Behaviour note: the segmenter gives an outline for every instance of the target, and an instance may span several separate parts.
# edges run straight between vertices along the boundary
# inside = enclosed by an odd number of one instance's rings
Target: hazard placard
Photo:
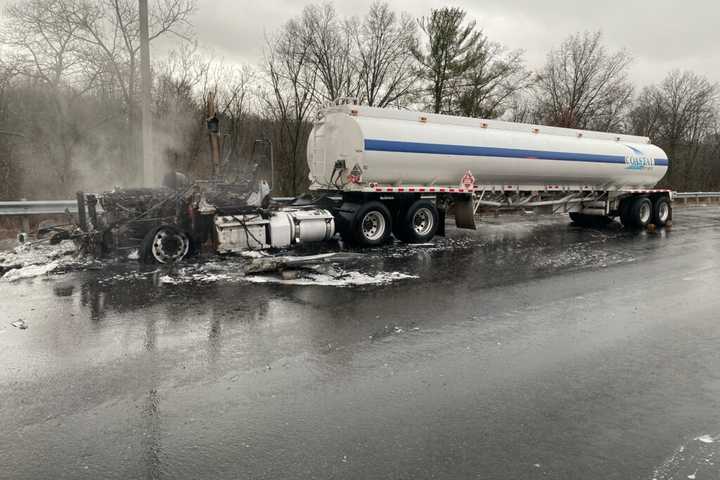
[[[462,178],[460,183],[461,187],[470,190],[474,189],[475,182],[475,178],[472,173],[472,172],[468,170]]]

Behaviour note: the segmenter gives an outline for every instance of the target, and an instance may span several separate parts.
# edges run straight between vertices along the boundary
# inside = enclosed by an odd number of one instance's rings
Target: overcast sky
[[[720,0],[458,0],[451,2],[424,0],[393,0],[389,2],[396,11],[406,11],[416,18],[427,14],[431,9],[446,5],[459,6],[467,11],[469,17],[475,19],[491,40],[499,42],[511,49],[524,49],[527,66],[536,67],[542,64],[549,49],[558,44],[569,34],[579,31],[602,29],[606,45],[614,49],[625,48],[634,58],[631,75],[638,86],[656,82],[673,68],[688,69],[707,76],[711,81],[720,81]],[[301,11],[308,1],[296,0],[198,0],[198,10],[195,16],[196,32],[202,45],[228,60],[255,63],[260,61],[265,32],[271,32]],[[371,2],[367,0],[337,0],[333,3],[341,14],[362,16]]]
[[[459,6],[467,11],[469,18],[475,19],[491,40],[499,42],[511,49],[524,49],[527,66],[534,68],[542,65],[548,50],[557,45],[569,34],[585,30],[603,30],[605,44],[614,49],[625,49],[635,58],[630,71],[632,79],[640,86],[659,81],[673,68],[688,69],[706,76],[712,81],[720,83],[720,0],[457,0],[450,2],[427,0],[391,0],[390,4],[397,12],[404,11],[417,18],[428,14],[431,9],[447,5]],[[197,0],[197,10],[193,19],[198,38],[202,46],[228,61],[260,64],[265,32],[271,32],[293,17],[298,15],[309,1],[301,0]],[[342,16],[363,16],[372,0],[336,0],[334,4]],[[7,5],[12,0],[0,0],[0,5]]]

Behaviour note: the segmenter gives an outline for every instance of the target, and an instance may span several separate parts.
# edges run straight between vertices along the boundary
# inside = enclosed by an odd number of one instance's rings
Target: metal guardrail
[[[0,216],[20,216],[39,215],[62,214],[67,212],[72,213],[77,213],[77,204],[75,200],[41,200],[37,201],[0,201]],[[699,202],[702,199],[720,198],[720,192],[674,192],[672,196],[676,199],[683,199],[684,203],[689,199],[694,199]],[[291,200],[293,197],[276,197],[275,201],[284,201]]]
[[[720,198],[720,192],[675,192],[674,195],[675,198]]]
[[[77,213],[77,204],[75,200],[54,200],[50,201],[44,200],[38,201],[4,201],[0,202],[0,216],[7,215],[19,215],[17,216],[36,215],[62,214],[68,211],[71,213]]]

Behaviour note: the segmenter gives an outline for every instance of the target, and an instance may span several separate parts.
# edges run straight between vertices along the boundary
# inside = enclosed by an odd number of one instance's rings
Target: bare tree
[[[316,66],[310,44],[298,41],[298,22],[290,21],[274,38],[268,39],[265,54],[265,70],[268,80],[268,90],[263,93],[263,101],[268,111],[278,126],[274,141],[276,147],[276,178],[281,180],[276,191],[294,194],[299,193],[307,176],[304,148],[309,130],[309,120],[313,112],[318,85],[321,81],[321,75]]]
[[[410,50],[414,40],[416,28],[415,23],[409,15],[403,13],[399,18],[390,8],[388,3],[376,1],[371,6],[369,11],[355,32],[355,38],[361,90],[361,100],[371,106],[384,107],[390,105],[403,106],[412,101],[417,78],[413,63],[414,58]]]
[[[211,61],[202,57],[194,44],[184,43],[176,50],[171,51],[165,59],[157,65],[154,89],[154,114],[153,133],[156,158],[161,158],[168,170],[178,170],[206,178],[210,174],[209,162],[202,162],[202,154],[206,149],[207,143],[202,126],[205,119],[203,113],[204,97],[198,98],[199,92],[204,93],[203,87],[211,67]]]
[[[536,97],[531,87],[514,92],[509,98],[507,102],[505,111],[501,117],[502,120],[520,123],[541,123],[542,119],[538,117],[538,110]]]
[[[170,53],[158,68],[155,98],[156,134],[160,134],[160,153],[169,167],[191,173],[204,178],[212,173],[209,169],[210,163],[207,157],[207,132],[205,126],[208,102],[213,100],[219,121],[222,152],[222,174],[229,179],[238,177],[232,174],[240,171],[244,173],[249,170],[249,162],[254,140],[259,134],[256,127],[258,122],[255,113],[255,90],[257,86],[257,75],[254,69],[246,65],[227,64],[213,57],[199,53],[197,45],[186,43]]]
[[[633,108],[628,114],[628,118],[630,130],[633,134],[650,137],[654,141],[658,141],[662,135],[661,132],[666,115],[666,106],[658,85],[644,87],[633,103]]]
[[[691,72],[681,72],[677,70],[672,72],[658,85],[654,85],[643,89],[629,118],[634,133],[649,136],[658,144],[665,149],[670,158],[670,169],[667,180],[673,188],[684,189],[694,187],[700,188],[713,182],[710,176],[711,171],[717,171],[713,164],[717,162],[717,157],[713,156],[717,145],[718,117],[718,86]]]
[[[522,57],[523,51],[512,51],[506,53],[500,44],[489,41],[486,36],[482,35],[479,41],[479,54],[476,64],[471,68],[464,75],[453,82],[454,104],[453,112],[465,116],[474,117],[491,118],[503,115],[506,109],[511,107],[513,97],[516,93],[529,87],[531,83],[531,74],[524,66]]]
[[[19,172],[15,152],[19,143],[27,141],[24,134],[18,130],[18,126],[14,117],[14,113],[13,83],[19,72],[20,66],[10,59],[0,59],[0,199],[6,200],[15,199],[19,192]]]
[[[547,62],[537,76],[537,86],[539,106],[544,122],[550,125],[573,128],[587,128],[605,131],[623,129],[622,121],[629,106],[633,89],[627,78],[627,69],[631,61],[629,55],[623,51],[608,53],[601,42],[602,38],[601,32],[586,33],[569,36],[559,47],[548,54]]]
[[[256,72],[246,64],[218,69],[218,80],[215,84],[215,96],[219,109],[222,113],[223,142],[223,164],[226,171],[237,171],[250,174],[252,169],[250,154],[258,133],[249,125],[255,123],[253,117],[253,96],[257,80]]]
[[[138,73],[140,43],[138,2],[134,0],[75,0],[74,7],[67,17],[68,28],[73,29],[75,38],[95,49],[92,57],[96,62],[96,67],[101,70],[106,69],[110,72],[120,89],[125,102],[129,107],[135,105],[138,86]],[[150,7],[149,17],[150,42],[171,32],[185,38],[187,34],[188,20],[195,7],[194,0],[156,0]]]
[[[7,8],[0,35],[3,51],[11,52],[23,77],[14,86],[14,93],[25,98],[16,113],[16,123],[32,133],[33,141],[18,147],[25,157],[26,177],[33,180],[40,191],[43,187],[43,180],[38,178],[36,171],[53,171],[51,188],[45,188],[45,195],[72,190],[74,184],[90,175],[94,184],[98,179],[97,156],[93,153],[105,148],[106,164],[113,171],[108,176],[114,181],[134,173],[136,136],[137,99],[138,16],[136,0],[18,0]],[[187,32],[185,23],[194,4],[192,0],[156,0],[152,5],[151,21],[153,38],[173,32]]]
[[[79,106],[73,102],[92,87],[95,77],[87,70],[82,43],[74,36],[78,28],[67,24],[65,20],[72,5],[72,0],[27,0],[9,6],[6,10],[7,21],[3,25],[0,42],[14,53],[20,72],[31,81],[26,92],[34,98],[25,107],[35,106],[35,111],[28,110],[32,118],[28,119],[34,131],[42,134],[37,135],[34,144],[25,146],[37,157],[35,161],[45,160],[44,167],[54,171],[56,181],[62,185],[70,184],[75,176],[74,153],[80,138],[77,111]],[[38,97],[43,100],[35,102]]]
[[[352,32],[356,27],[353,20],[344,21],[339,18],[332,4],[328,2],[318,5],[308,5],[303,11],[299,19],[290,21],[286,26],[286,31],[293,32],[295,42],[304,44],[307,51],[307,63],[316,69],[320,88],[314,88],[313,92],[317,97],[318,102],[332,101],[341,97],[353,97],[358,95],[358,79],[356,66],[353,61],[354,55],[354,36]]]
[[[410,49],[419,65],[419,72],[426,85],[426,90],[430,97],[430,108],[436,113],[452,111],[452,87],[454,82],[465,75],[481,61],[484,53],[482,47],[482,34],[475,29],[477,23],[473,21],[464,24],[466,12],[458,8],[445,8],[432,10],[430,16],[418,20],[422,38],[415,41]]]
[[[141,157],[139,153],[140,145],[139,63],[140,45],[138,1],[134,0],[73,0],[73,6],[64,21],[74,32],[74,38],[83,43],[89,52],[87,58],[92,61],[93,67],[103,82],[103,87],[110,95],[119,94],[125,107],[127,121],[126,132],[130,147],[126,151],[125,165],[127,173],[136,175],[140,171],[135,168]],[[149,18],[150,42],[168,34],[175,34],[186,39],[189,26],[188,20],[195,7],[195,0],[157,0],[150,4]]]
[[[86,69],[83,47],[76,37],[78,27],[67,23],[67,17],[73,6],[72,0],[26,0],[8,6],[5,11],[6,17],[0,36],[0,42],[12,52],[20,62],[23,72],[45,84],[49,88],[58,89],[62,86],[72,86],[85,75]]]

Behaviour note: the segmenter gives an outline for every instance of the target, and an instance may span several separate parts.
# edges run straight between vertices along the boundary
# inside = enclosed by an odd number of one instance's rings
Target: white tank
[[[386,109],[354,105],[339,105],[321,111],[309,137],[307,155],[312,189],[345,190],[369,190],[383,186],[458,186],[469,171],[478,187],[512,185],[522,188],[539,189],[550,185],[581,189],[589,187],[605,190],[653,187],[667,172],[668,156],[645,137],[596,132]]]

